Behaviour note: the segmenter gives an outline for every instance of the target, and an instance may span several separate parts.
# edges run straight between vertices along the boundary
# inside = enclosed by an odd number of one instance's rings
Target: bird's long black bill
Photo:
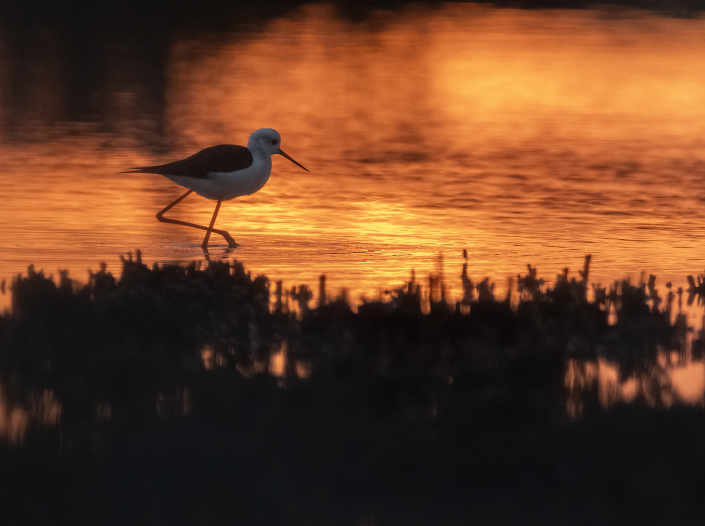
[[[296,161],[280,149],[276,152],[278,153],[292,162],[306,171],[309,172],[305,167]]]

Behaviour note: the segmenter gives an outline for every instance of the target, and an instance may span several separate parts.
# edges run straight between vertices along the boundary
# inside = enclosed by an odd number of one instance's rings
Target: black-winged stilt
[[[159,221],[206,230],[206,234],[201,247],[206,250],[211,232],[222,235],[231,247],[238,246],[228,232],[213,228],[222,201],[255,193],[265,185],[269,178],[272,167],[271,156],[275,154],[281,155],[303,169],[309,171],[280,149],[281,137],[275,129],[259,129],[250,135],[247,147],[236,145],[219,145],[206,148],[187,158],[162,165],[141,167],[137,167],[121,173],[148,173],[162,175],[182,186],[190,190],[155,215]],[[164,214],[194,191],[203,197],[218,201],[209,226],[207,227],[164,217]]]

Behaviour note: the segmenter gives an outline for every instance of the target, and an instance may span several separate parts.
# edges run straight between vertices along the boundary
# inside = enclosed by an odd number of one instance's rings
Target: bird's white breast
[[[272,165],[271,156],[263,156],[255,155],[251,167],[233,172],[210,172],[206,178],[196,178],[185,176],[178,176],[166,175],[167,178],[178,184],[194,191],[203,197],[214,200],[228,200],[238,197],[255,193],[263,187],[267,182],[271,173]]]

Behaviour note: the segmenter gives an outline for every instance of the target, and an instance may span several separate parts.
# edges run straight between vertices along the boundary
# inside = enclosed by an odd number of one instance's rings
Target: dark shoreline
[[[442,300],[442,282],[427,292],[414,281],[395,291],[389,301],[364,302],[355,312],[343,298],[309,305],[313,295],[304,287],[288,293],[302,305],[298,312],[287,311],[285,300],[270,305],[267,278],[251,278],[240,263],[212,263],[204,269],[171,265],[149,268],[138,257],[126,259],[119,280],[101,269],[83,286],[62,275],[58,285],[40,273],[31,273],[13,282],[13,313],[0,317],[0,381],[7,401],[31,411],[46,390],[61,404],[61,419],[55,427],[32,421],[21,444],[0,446],[0,501],[10,524],[50,524],[80,517],[101,524],[149,523],[328,524],[457,524],[498,522],[504,524],[621,524],[625,522],[696,524],[702,516],[705,421],[703,408],[678,402],[647,404],[644,392],[632,403],[601,407],[596,381],[577,393],[581,417],[568,415],[565,377],[568,361],[605,357],[619,364],[623,374],[646,373],[658,366],[659,352],[685,353],[688,328],[676,314],[675,293],[660,302],[655,286],[622,283],[586,299],[587,265],[579,279],[560,277],[553,288],[543,287],[534,271],[519,278],[521,300],[515,309],[503,298],[493,298],[491,286],[464,282],[467,297],[453,306]],[[270,375],[270,360],[286,346],[283,370]],[[694,336],[693,355],[701,354],[703,334]],[[607,324],[609,302],[615,304],[616,324]]]
[[[128,0],[113,3],[97,2],[93,0],[72,0],[58,4],[49,0],[36,0],[31,3],[6,2],[0,3],[0,13],[7,22],[17,25],[40,24],[74,28],[83,23],[89,24],[98,29],[109,28],[111,33],[128,32],[150,29],[157,32],[166,29],[177,30],[187,28],[198,30],[217,30],[228,29],[231,24],[245,21],[254,22],[284,16],[290,11],[306,4],[325,3],[336,7],[341,15],[356,20],[363,19],[376,11],[395,11],[418,6],[436,7],[446,3],[472,3],[502,8],[537,9],[638,9],[675,16],[695,15],[705,10],[705,0],[609,0],[597,2],[588,0],[507,0],[466,2],[455,0],[428,0],[417,2],[405,0],[332,0],[328,1],[280,0],[265,3],[248,0],[213,0],[197,3],[176,0],[168,2],[164,0]]]

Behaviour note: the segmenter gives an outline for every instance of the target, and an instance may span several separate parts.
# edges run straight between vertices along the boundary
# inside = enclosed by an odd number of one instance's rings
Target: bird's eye
[[[277,143],[277,141],[273,139],[271,142],[272,145],[276,145]]]

